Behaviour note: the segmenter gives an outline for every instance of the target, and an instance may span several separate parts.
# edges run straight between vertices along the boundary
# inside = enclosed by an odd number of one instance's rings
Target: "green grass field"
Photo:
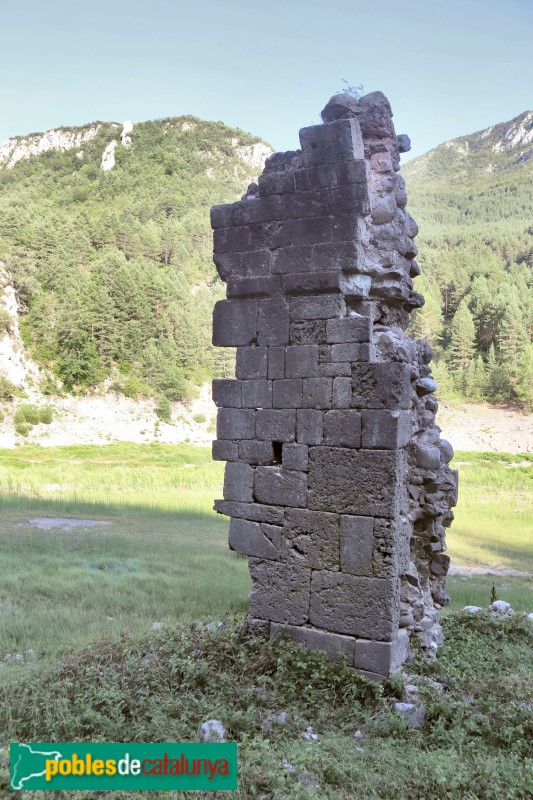
[[[139,633],[157,624],[172,625],[175,621],[245,611],[250,584],[245,560],[227,549],[227,520],[212,511],[213,499],[221,495],[223,465],[211,461],[209,450],[188,446],[115,444],[106,446],[76,446],[60,448],[24,447],[0,452],[1,531],[0,552],[4,568],[0,576],[0,659],[8,653],[31,651],[45,655],[124,632]],[[526,573],[530,576],[453,575],[448,581],[454,608],[469,604],[488,605],[493,580],[499,597],[509,600],[516,610],[533,610],[533,559],[531,485],[533,458],[465,453],[456,457],[460,472],[460,501],[447,543],[454,564],[472,567],[480,565]],[[102,528],[42,531],[29,524],[30,518],[51,516],[98,520],[111,523]]]
[[[195,741],[201,722],[212,717],[224,720],[230,740],[239,742],[239,789],[234,795],[241,800],[394,800],[415,798],[480,800],[527,799],[533,796],[533,698],[531,653],[533,626],[522,614],[508,620],[494,620],[488,615],[449,614],[444,622],[445,642],[436,660],[410,663],[409,670],[419,684],[429,718],[422,731],[410,730],[391,710],[402,684],[396,677],[381,686],[370,684],[349,669],[329,664],[322,654],[255,639],[241,626],[250,587],[246,561],[227,549],[227,520],[212,511],[213,498],[221,495],[222,465],[211,462],[209,450],[187,446],[121,444],[101,447],[19,448],[0,452],[0,796],[17,800],[46,800],[50,792],[8,792],[9,741]],[[447,584],[455,610],[467,604],[488,605],[493,581],[499,597],[510,601],[516,610],[532,611],[533,541],[530,485],[533,458],[463,453],[456,458],[460,472],[460,503],[447,540],[454,564],[530,573],[526,575],[453,575]],[[109,525],[66,531],[37,529],[29,521],[40,516],[100,520]],[[139,800],[176,800],[180,797],[222,797],[222,793],[155,792],[139,794]],[[74,791],[72,800],[133,800],[128,792],[95,793]],[[319,740],[311,745],[300,736],[310,724],[318,731]],[[225,627],[206,627],[206,620],[222,618]],[[25,661],[5,661],[6,655],[20,653]],[[275,722],[282,710],[287,714],[287,724]]]

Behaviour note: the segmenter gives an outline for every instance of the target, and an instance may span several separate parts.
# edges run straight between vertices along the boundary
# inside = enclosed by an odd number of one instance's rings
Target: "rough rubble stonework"
[[[253,585],[248,616],[253,628],[273,637],[284,631],[297,642],[326,651],[332,659],[342,654],[353,667],[374,678],[398,671],[409,654],[409,638],[415,636],[430,656],[441,642],[440,610],[448,601],[444,588],[450,558],[445,553],[445,528],[450,525],[457,496],[457,474],[447,466],[454,452],[434,424],[437,407],[430,367],[431,350],[427,342],[416,342],[405,333],[411,312],[424,303],[411,281],[420,272],[415,260],[417,226],[405,209],[407,199],[403,178],[398,175],[400,155],[411,147],[407,135],[396,136],[389,102],[380,91],[357,100],[342,94],[332,98],[322,113],[324,124],[300,130],[301,151],[273,154],[257,184],[251,184],[241,202],[213,207],[214,259],[220,277],[227,282],[227,298],[215,304],[213,344],[237,348],[235,380],[214,380],[213,397],[219,409],[213,458],[226,461],[224,499],[215,501],[216,510],[231,517],[228,540],[232,549],[248,556]]]

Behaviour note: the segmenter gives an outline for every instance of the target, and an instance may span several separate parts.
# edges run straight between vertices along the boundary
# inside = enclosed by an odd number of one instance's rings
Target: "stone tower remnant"
[[[343,653],[353,667],[374,678],[397,671],[409,654],[409,638],[415,636],[428,654],[433,654],[442,638],[438,615],[448,599],[443,588],[450,559],[445,553],[445,529],[451,522],[457,495],[457,473],[448,467],[454,451],[438,434],[430,345],[406,335],[410,313],[424,302],[411,283],[420,270],[415,261],[417,225],[407,212],[404,179],[398,175],[400,154],[410,149],[409,137],[395,134],[389,102],[380,91],[355,99],[345,94],[332,97],[321,114],[325,123],[300,130],[301,151],[274,154],[266,160],[264,172],[240,202],[213,207],[214,259],[220,277],[227,282],[227,299],[219,301],[214,308],[213,344],[236,348],[236,378],[213,381],[213,397],[219,409],[213,458],[226,461],[223,500],[216,500],[215,510],[230,517],[229,546],[248,557],[253,586],[249,606],[249,624],[271,638],[284,631],[297,642],[324,650],[333,658]]]

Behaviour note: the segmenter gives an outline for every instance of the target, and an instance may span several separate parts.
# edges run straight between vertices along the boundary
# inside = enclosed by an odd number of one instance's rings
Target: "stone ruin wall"
[[[322,113],[324,124],[300,130],[301,151],[273,154],[257,184],[251,184],[241,202],[213,207],[214,259],[220,277],[227,282],[227,300],[219,301],[214,308],[213,344],[236,348],[236,379],[213,381],[213,397],[219,409],[213,458],[226,461],[223,500],[216,500],[215,510],[230,517],[229,546],[248,557],[253,586],[249,606],[249,624],[271,638],[283,631],[302,644],[324,650],[333,658],[342,652],[351,666],[374,678],[398,671],[409,654],[409,638],[415,635],[430,656],[441,641],[440,610],[448,601],[444,588],[450,558],[445,553],[445,528],[452,522],[457,490],[457,474],[447,466],[454,452],[434,424],[437,407],[430,367],[431,350],[427,342],[414,341],[406,332],[410,313],[424,303],[411,281],[420,272],[415,260],[417,225],[407,212],[404,179],[398,175],[400,154],[410,148],[408,136],[395,136],[390,104],[380,91],[355,99],[347,95],[333,96]]]

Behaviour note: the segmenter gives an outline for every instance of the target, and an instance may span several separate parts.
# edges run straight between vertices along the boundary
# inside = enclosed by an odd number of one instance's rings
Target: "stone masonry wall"
[[[341,652],[355,668],[375,678],[398,670],[409,654],[409,637],[416,636],[428,654],[433,654],[441,640],[439,611],[448,601],[444,588],[449,559],[445,552],[445,529],[452,521],[457,489],[457,474],[447,466],[454,452],[435,426],[435,384],[430,375],[431,350],[427,342],[416,342],[405,333],[411,312],[424,303],[411,281],[420,271],[415,261],[417,225],[406,211],[405,184],[398,174],[400,153],[410,149],[408,137],[395,135],[389,103],[380,91],[355,99],[343,94],[333,97],[322,112],[324,124],[300,130],[301,151],[275,154],[266,160],[264,172],[239,203],[213,207],[214,259],[220,277],[227,282],[227,300],[219,301],[214,308],[213,344],[236,348],[236,379],[213,381],[213,397],[219,409],[213,458],[226,461],[223,500],[217,500],[214,508],[230,517],[229,546],[248,557],[253,586],[249,607],[249,622],[255,629],[273,637],[284,631],[299,643],[325,650],[333,659]]]

